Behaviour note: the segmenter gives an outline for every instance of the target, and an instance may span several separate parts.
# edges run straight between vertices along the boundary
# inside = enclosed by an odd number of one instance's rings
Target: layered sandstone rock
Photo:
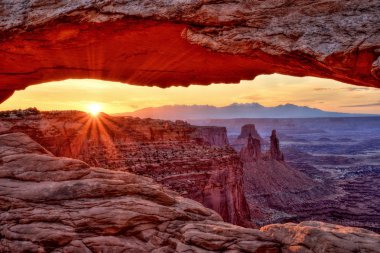
[[[262,140],[261,136],[259,135],[254,124],[246,124],[241,127],[241,131],[239,137],[238,135],[238,139],[245,139],[249,137],[250,136],[257,139]]]
[[[270,137],[270,146],[269,155],[271,159],[279,161],[284,161],[284,156],[280,149],[280,143],[276,133],[276,130],[272,130],[272,133]]]
[[[229,144],[229,143],[227,135],[227,130],[225,127],[205,126],[198,126],[192,135],[192,138],[200,140],[200,142],[207,144],[211,146],[217,146],[221,147],[230,145]]]
[[[250,135],[253,139],[254,145],[257,145],[256,149],[260,148],[260,154],[261,152],[261,144],[265,143],[265,141],[258,133],[254,124],[246,124],[241,127],[240,135],[236,137],[238,138],[232,138],[231,145],[235,150],[240,151],[245,147],[249,141],[249,137]]]
[[[56,157],[25,135],[20,133],[0,135],[0,252],[120,252],[271,252],[330,252],[357,252],[361,250],[368,252],[378,252],[380,240],[379,235],[369,231],[321,223],[279,224],[263,227],[262,231],[244,228],[225,223],[218,214],[194,201],[180,196],[176,193],[168,190],[148,178],[125,172],[92,167],[81,161],[68,158]]]
[[[0,3],[0,51],[2,60],[0,64],[0,101],[11,95],[14,90],[22,89],[29,85],[70,78],[95,78],[141,85],[160,86],[219,83],[236,83],[243,79],[251,79],[260,74],[280,73],[289,75],[326,77],[358,85],[380,87],[379,72],[379,56],[380,34],[378,30],[380,2],[367,0],[354,0],[349,3],[337,0],[328,1],[314,0],[289,1],[285,0],[255,1],[178,1],[101,1],[89,0],[71,1],[23,0],[15,1],[5,0]]]
[[[94,118],[85,113],[68,111],[66,112],[46,112],[35,115],[31,115],[20,112],[20,117],[9,117],[0,119],[0,133],[22,132],[31,136],[55,155],[80,159],[91,165],[119,171],[127,171],[152,178],[164,185],[186,197],[193,199],[218,212],[225,221],[250,227],[250,216],[243,190],[243,171],[238,154],[231,148],[227,146],[226,129],[221,127],[196,127],[182,121],[173,122],[162,120],[114,117],[104,114]]]
[[[259,139],[255,138],[254,139],[250,133],[248,137],[248,142],[246,146],[247,147],[243,147],[240,152],[240,158],[243,163],[249,162],[253,162],[259,160],[261,157],[261,143]]]
[[[244,192],[250,208],[251,217],[253,221],[260,225],[276,222],[282,222],[285,220],[302,216],[302,212],[295,215],[297,209],[301,209],[303,205],[310,206],[310,203],[316,202],[316,200],[322,200],[328,195],[332,193],[330,189],[320,182],[315,181],[305,174],[290,166],[284,161],[284,157],[280,149],[278,138],[274,129],[270,138],[270,142],[269,151],[261,153],[261,145],[259,139],[254,138],[250,135],[246,141],[247,145],[240,150],[240,159],[243,164],[244,177]]]
[[[20,133],[0,135],[0,252],[156,252],[202,252],[228,250],[240,252],[279,252],[279,245],[259,231],[247,229],[224,223],[219,215],[213,211],[192,200],[184,198],[179,195],[160,186],[151,179],[125,172],[94,168],[78,160],[55,157],[27,136]]]
[[[292,223],[284,224],[274,224],[266,226],[260,229],[273,238],[281,242],[283,246],[283,252],[295,252],[316,253],[335,252],[333,253],[356,252],[380,252],[380,235],[363,229],[336,225],[315,221],[308,221],[297,224]],[[366,241],[362,239],[366,237]],[[315,243],[317,241],[320,243]]]

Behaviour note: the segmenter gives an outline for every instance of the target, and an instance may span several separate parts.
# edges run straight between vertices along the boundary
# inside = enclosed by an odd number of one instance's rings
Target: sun
[[[89,104],[87,108],[88,113],[89,113],[94,116],[96,116],[101,112],[102,108],[102,106],[101,105],[96,103],[91,103],[93,104]]]

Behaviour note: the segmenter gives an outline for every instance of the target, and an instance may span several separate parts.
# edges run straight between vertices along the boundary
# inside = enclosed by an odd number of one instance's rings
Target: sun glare
[[[89,113],[94,116],[96,116],[101,112],[102,106],[99,104],[94,103],[89,105],[88,106],[88,113]]]

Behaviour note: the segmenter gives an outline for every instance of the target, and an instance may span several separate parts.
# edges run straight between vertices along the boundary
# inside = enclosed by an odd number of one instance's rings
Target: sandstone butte
[[[34,84],[71,78],[93,78],[142,85],[166,87],[176,85],[222,83],[236,83],[244,79],[252,79],[261,74],[281,73],[286,75],[323,77],[363,86],[380,87],[380,1],[366,0],[352,0],[348,1],[334,0],[327,1],[317,0],[266,0],[235,1],[229,0],[167,0],[151,1],[145,0],[125,1],[95,0],[59,1],[37,0],[1,0],[0,8],[0,101],[4,100],[15,91]]]
[[[81,161],[69,158],[56,157],[23,133],[0,134],[0,252],[140,252],[271,252],[305,253],[320,252],[380,252],[380,235],[365,229],[346,227],[318,222],[306,222],[268,225],[259,230],[240,227],[224,222],[217,213],[192,200],[182,197],[178,194],[165,188],[148,178],[125,172],[92,167]]]

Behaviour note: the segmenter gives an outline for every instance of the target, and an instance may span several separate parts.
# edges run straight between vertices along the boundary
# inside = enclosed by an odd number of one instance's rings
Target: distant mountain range
[[[242,118],[307,118],[330,117],[353,117],[376,116],[372,114],[355,114],[347,113],[331,112],[305,106],[299,106],[291,104],[280,105],[273,107],[266,107],[256,103],[241,104],[235,103],[230,105],[222,107],[218,107],[206,105],[167,105],[159,107],[151,107],[142,109],[132,112],[116,114],[120,116],[133,116],[143,118],[152,118],[173,120],[182,119],[180,120],[197,119],[219,119]]]

